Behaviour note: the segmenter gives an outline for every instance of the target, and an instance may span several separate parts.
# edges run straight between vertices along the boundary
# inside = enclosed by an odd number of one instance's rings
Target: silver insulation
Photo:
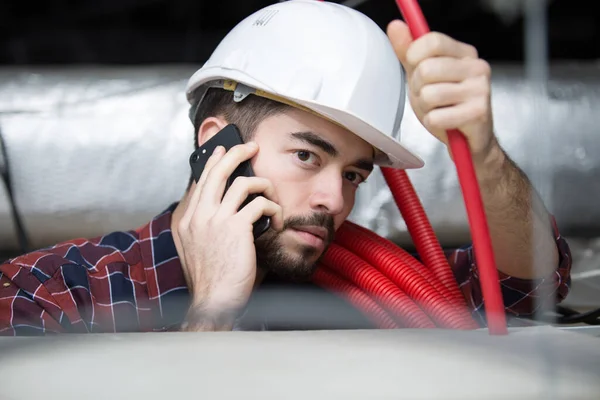
[[[188,157],[193,148],[193,130],[187,116],[187,105],[184,94],[185,82],[196,68],[189,66],[172,67],[155,66],[127,68],[92,68],[0,69],[0,125],[7,148],[17,205],[34,246],[43,246],[74,237],[90,237],[114,230],[135,228],[182,196],[189,177]],[[531,178],[546,200],[565,235],[598,236],[600,232],[600,143],[597,139],[600,122],[600,66],[596,64],[551,65],[546,94],[527,81],[521,66],[493,65],[493,105],[496,132],[503,147]],[[463,244],[470,239],[463,202],[455,171],[446,149],[421,126],[408,107],[402,127],[402,137],[407,146],[425,159],[426,167],[408,172],[439,237],[444,245]],[[380,173],[376,172],[359,193],[351,219],[403,244],[410,242],[403,222]],[[0,185],[0,250],[17,249],[17,243],[5,189]]]

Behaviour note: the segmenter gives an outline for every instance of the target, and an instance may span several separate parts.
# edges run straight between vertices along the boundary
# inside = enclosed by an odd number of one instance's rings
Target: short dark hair
[[[194,149],[199,148],[198,135],[198,131],[202,123],[206,118],[219,116],[225,119],[229,123],[235,124],[239,129],[244,141],[251,140],[260,122],[269,117],[283,112],[292,107],[288,105],[266,98],[251,94],[240,102],[235,102],[233,99],[234,92],[228,90],[217,88],[210,88],[202,99],[200,104],[192,102],[191,108],[195,113],[192,117],[192,121],[194,128]],[[191,177],[188,188],[193,181],[193,177]]]

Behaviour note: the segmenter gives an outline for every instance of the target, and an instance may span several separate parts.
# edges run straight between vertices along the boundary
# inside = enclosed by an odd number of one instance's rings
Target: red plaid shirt
[[[189,294],[171,233],[170,226],[174,204],[146,225],[134,231],[112,233],[98,238],[73,240],[9,260],[0,266],[0,335],[31,335],[64,332],[83,333],[143,331],[163,331],[177,328],[184,318],[189,299]],[[569,287],[571,260],[569,247],[555,227],[555,236],[560,255],[560,262],[553,276],[535,281],[523,280],[501,274],[501,284],[506,310],[509,316],[527,316],[532,314],[534,301],[541,293],[552,296],[559,301],[566,297]],[[484,325],[481,288],[471,246],[447,252],[448,258],[457,280],[476,318]]]

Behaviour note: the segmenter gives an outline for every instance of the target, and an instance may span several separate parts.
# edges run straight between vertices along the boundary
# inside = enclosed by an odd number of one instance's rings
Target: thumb
[[[406,56],[409,47],[413,40],[408,25],[404,22],[400,20],[394,20],[387,25],[387,34],[395,51],[396,55],[405,69],[409,72],[408,64]]]

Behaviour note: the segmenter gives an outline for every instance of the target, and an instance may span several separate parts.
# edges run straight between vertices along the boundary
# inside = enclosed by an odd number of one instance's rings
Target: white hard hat
[[[244,19],[225,36],[206,63],[189,80],[186,91],[190,102],[197,101],[198,90],[206,92],[209,87],[221,87],[235,91],[234,97],[238,102],[250,93],[274,99],[312,112],[344,127],[372,145],[377,150],[375,163],[381,166],[406,169],[423,167],[423,161],[400,144],[400,124],[404,111],[405,95],[403,71],[387,36],[370,18],[351,8],[335,3],[312,0],[290,0],[265,7]]]

